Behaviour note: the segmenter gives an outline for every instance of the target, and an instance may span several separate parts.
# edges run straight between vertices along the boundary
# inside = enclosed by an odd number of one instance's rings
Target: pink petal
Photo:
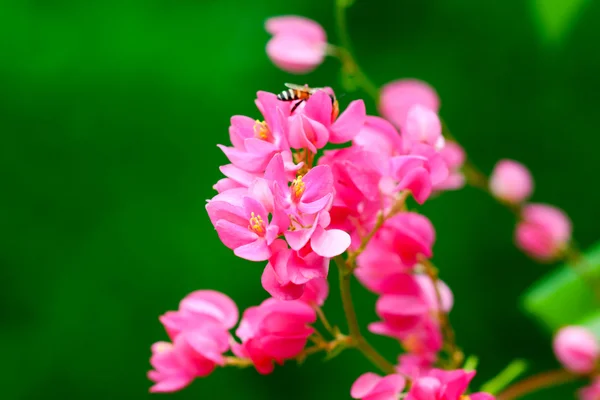
[[[366,117],[366,111],[364,103],[361,99],[351,102],[344,112],[340,115],[331,127],[331,134],[329,141],[336,144],[344,143],[352,140],[357,135],[364,125]]]
[[[286,177],[282,155],[278,153],[273,156],[273,157],[267,166],[265,172],[264,177],[267,181],[271,182],[275,182],[282,187],[287,186],[288,181]]]
[[[336,229],[326,230],[319,226],[315,231],[311,238],[311,247],[315,253],[324,257],[331,258],[341,254],[348,249],[351,243],[351,239],[349,234],[341,230]]]
[[[313,167],[306,175],[303,176],[303,181],[305,184],[306,189],[302,196],[302,201],[309,203],[320,199],[329,194],[333,194],[333,175],[330,166],[324,165]]]
[[[325,56],[326,44],[324,43],[310,41],[292,34],[285,34],[273,37],[267,44],[266,51],[268,56],[275,65],[284,70],[294,73],[302,74],[310,72],[323,62]]]
[[[252,261],[265,261],[269,259],[272,254],[265,240],[260,238],[252,242],[241,246],[234,249],[234,254],[239,257]]]
[[[295,300],[303,295],[305,284],[297,285],[291,282],[282,285],[278,280],[271,264],[267,264],[262,274],[261,281],[263,287],[272,297],[282,300]]]
[[[254,174],[245,171],[239,168],[232,164],[229,164],[219,167],[219,170],[226,176],[244,187],[248,187],[253,181],[257,176]]]
[[[235,249],[239,247],[255,241],[258,239],[258,235],[244,227],[222,219],[215,224],[215,227],[219,237],[225,246],[231,249]]]
[[[296,16],[281,16],[279,17],[274,17],[267,20],[265,26],[266,31],[273,35],[286,34],[292,34],[301,36],[309,40],[322,42],[326,41],[326,33],[322,26],[316,22],[307,18]]]
[[[324,90],[319,90],[308,99],[304,108],[304,115],[310,119],[318,122],[327,128],[331,125],[332,101],[329,95]]]
[[[179,306],[180,310],[188,311],[197,314],[204,314],[212,316],[221,322],[226,330],[234,327],[239,317],[238,308],[231,298],[220,292],[212,290],[198,290],[189,294],[180,302]]]
[[[414,79],[403,79],[387,83],[381,90],[379,107],[381,115],[397,126],[402,128],[405,123],[409,109],[415,104],[419,104],[436,112],[439,110],[440,105],[439,98],[434,89],[425,82]]]
[[[350,393],[352,398],[357,399],[361,399],[370,393],[373,389],[379,382],[383,378],[375,373],[368,372],[360,376],[354,383],[351,388]]]
[[[184,376],[172,376],[167,379],[160,381],[151,387],[150,390],[151,393],[163,393],[174,392],[182,389],[189,385],[194,379],[194,377]]]
[[[251,118],[244,116],[233,116],[231,119],[231,124],[229,128],[230,138],[231,142],[235,148],[244,149],[244,140],[248,138],[254,137],[254,128],[256,121]]]
[[[247,226],[248,220],[245,215],[242,208],[233,204],[223,201],[212,200],[207,203],[206,209],[212,224],[216,226],[217,222],[221,220],[225,220],[236,225]],[[227,193],[226,191],[221,194]]]

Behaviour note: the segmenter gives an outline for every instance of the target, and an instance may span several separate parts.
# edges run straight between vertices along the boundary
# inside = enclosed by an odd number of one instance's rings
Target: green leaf
[[[495,395],[502,391],[505,388],[512,382],[521,375],[527,370],[527,363],[523,360],[518,359],[513,361],[495,377],[486,383],[481,387],[481,391]]]
[[[600,285],[600,243],[596,243],[584,256],[586,260],[585,267],[579,264],[577,272],[573,266],[563,265],[534,284],[524,295],[522,302],[525,311],[533,316],[546,328],[553,333],[562,326],[570,324],[581,324],[588,323],[594,326],[599,326],[597,331],[600,335],[600,312],[598,308],[598,300],[591,285]]]
[[[575,23],[583,8],[588,2],[588,0],[531,0],[534,15],[539,29],[539,33],[545,41],[555,44],[560,43],[566,36]]]
[[[327,354],[323,361],[328,361],[334,358],[342,352],[348,346],[346,346],[342,344],[339,344],[330,351]]]

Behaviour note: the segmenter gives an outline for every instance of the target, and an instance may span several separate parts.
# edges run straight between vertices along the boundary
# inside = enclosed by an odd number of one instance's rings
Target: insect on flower
[[[323,88],[312,88],[307,85],[301,85],[286,83],[284,84],[288,89],[283,91],[277,95],[278,100],[283,101],[298,101],[293,107],[291,111],[293,113],[300,104],[310,98],[310,96],[320,90],[326,90]],[[339,115],[339,104],[336,98],[332,93],[328,93],[331,99],[333,107],[332,112],[333,117]]]

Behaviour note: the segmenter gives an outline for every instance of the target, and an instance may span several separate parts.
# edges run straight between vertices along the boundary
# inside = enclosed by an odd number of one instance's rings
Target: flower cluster
[[[238,308],[228,296],[218,292],[209,290],[201,290],[191,293],[182,300],[177,311],[170,311],[161,316],[160,320],[172,342],[157,342],[152,347],[151,365],[155,368],[147,375],[156,384],[150,388],[151,392],[170,392],[179,390],[188,385],[196,378],[207,376],[218,366],[225,366],[228,362],[237,365],[254,365],[259,373],[271,373],[274,363],[282,364],[286,360],[295,358],[300,354],[313,330],[309,325],[316,321],[316,313],[312,306],[322,304],[327,294],[328,288],[325,281],[316,281],[307,288],[305,296],[295,301],[283,301],[269,298],[259,305],[246,309],[235,333],[242,343],[237,342],[229,332],[238,322]],[[230,350],[237,358],[228,357],[223,354]]]
[[[466,184],[468,167],[464,150],[445,132],[439,116],[440,100],[434,89],[419,80],[409,79],[390,82],[377,93],[380,116],[368,115],[363,100],[352,101],[342,112],[332,88],[292,87],[279,95],[263,91],[256,93],[257,116],[233,116],[229,128],[230,145],[218,145],[229,162],[219,168],[224,177],[213,186],[217,194],[205,204],[208,216],[223,244],[244,260],[262,263],[261,286],[271,297],[243,312],[240,322],[236,304],[224,294],[208,290],[195,291],[182,300],[178,309],[159,317],[171,341],[153,344],[149,378],[155,382],[152,392],[169,392],[182,389],[197,377],[207,376],[218,366],[252,366],[261,374],[271,373],[276,365],[320,351],[336,355],[336,350],[355,346],[387,375],[381,376],[368,371],[357,379],[349,392],[354,399],[377,400],[494,400],[489,393],[469,393],[468,386],[476,372],[466,366],[447,317],[453,305],[453,292],[438,276],[432,261],[436,233],[428,217],[407,208],[411,200],[420,205],[436,194],[460,188]],[[516,161],[504,160],[498,163],[489,179],[482,186],[521,217],[516,229],[516,244],[532,257],[542,260],[553,260],[564,254],[570,241],[571,225],[565,214],[552,206],[526,203],[534,187],[529,171]],[[347,63],[350,52],[327,43],[325,30],[315,22],[296,16],[270,18],[265,27],[273,36],[267,45],[267,54],[278,67],[293,73],[306,73],[317,67],[328,54],[345,54]],[[404,350],[393,365],[374,350],[360,331],[349,291],[349,279],[353,276],[378,297],[374,308],[379,319],[367,325],[371,333],[395,339]],[[592,374],[596,369],[600,350],[594,338],[579,328],[566,328],[558,334],[554,345],[557,356],[567,369],[579,374]],[[343,335],[337,326],[331,326],[321,308],[328,295],[328,269],[333,258],[340,271],[340,289],[350,333]],[[598,398],[600,383],[597,379],[580,393],[584,400]],[[319,320],[332,338],[329,342],[313,323]]]

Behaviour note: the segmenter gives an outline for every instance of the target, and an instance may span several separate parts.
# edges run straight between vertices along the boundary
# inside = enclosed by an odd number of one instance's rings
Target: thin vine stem
[[[579,379],[580,377],[564,370],[554,370],[537,374],[516,383],[510,386],[496,397],[496,400],[512,400],[521,398],[526,395],[543,389],[553,387]]]
[[[351,272],[347,269],[345,260],[340,256],[336,256],[334,260],[339,270],[340,290],[344,311],[348,325],[349,333],[353,345],[368,359],[383,372],[387,374],[395,373],[395,367],[388,361],[372,346],[368,342],[362,335],[353,303],[351,294],[350,285]]]
[[[347,27],[347,18],[346,11],[348,4],[348,0],[335,0],[335,22],[337,33],[341,46],[339,47],[331,46],[331,52],[341,60],[342,64],[343,72],[352,78],[357,86],[362,88],[377,104],[379,101],[379,89],[364,72],[356,61],[353,52],[348,28]]]

